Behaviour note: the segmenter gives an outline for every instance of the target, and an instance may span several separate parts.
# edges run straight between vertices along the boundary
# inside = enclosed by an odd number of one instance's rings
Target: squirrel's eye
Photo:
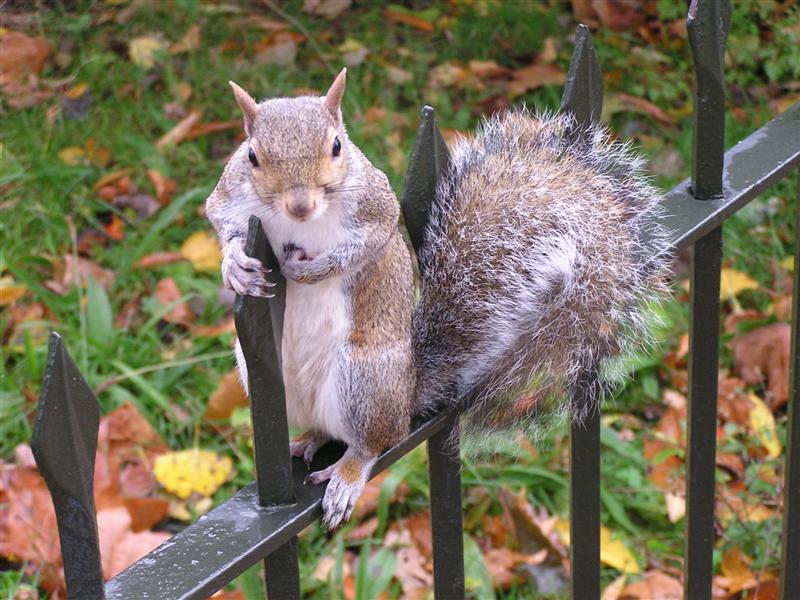
[[[337,157],[340,155],[341,149],[341,145],[340,141],[338,137],[337,136],[334,140],[333,144],[332,153],[333,157]]]
[[[258,167],[259,163],[254,152],[252,148],[249,149],[248,157],[253,167]]]

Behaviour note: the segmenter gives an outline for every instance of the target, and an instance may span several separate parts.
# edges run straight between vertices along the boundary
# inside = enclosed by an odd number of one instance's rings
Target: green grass
[[[482,105],[499,94],[492,87],[463,89],[427,86],[430,70],[448,61],[491,60],[512,70],[529,64],[550,36],[557,43],[556,63],[566,70],[572,49],[569,5],[552,0],[547,2],[485,4],[415,3],[423,18],[447,21],[449,33],[429,33],[387,21],[375,3],[358,3],[333,23],[304,13],[299,2],[286,3],[282,15],[263,10],[268,18],[289,19],[293,29],[310,37],[300,45],[295,68],[261,64],[253,60],[255,46],[266,33],[248,19],[248,7],[186,2],[151,3],[120,25],[112,19],[121,9],[113,4],[67,3],[36,15],[30,32],[44,35],[70,57],[61,68],[50,62],[41,77],[89,85],[92,103],[83,118],[59,117],[48,126],[46,112],[59,98],[18,111],[5,106],[0,138],[0,239],[0,272],[29,287],[25,302],[40,302],[48,308],[43,320],[27,322],[2,350],[0,458],[10,458],[16,445],[27,441],[46,358],[46,332],[56,328],[91,386],[119,379],[98,396],[104,414],[124,402],[133,402],[174,450],[196,444],[236,455],[237,474],[214,498],[220,501],[253,478],[248,427],[244,418],[223,438],[203,417],[205,403],[222,375],[231,368],[230,335],[200,339],[160,320],[167,310],[152,297],[157,281],[170,275],[199,312],[198,323],[217,324],[227,311],[217,303],[218,273],[198,273],[187,263],[143,271],[132,268],[137,258],[154,251],[176,251],[192,232],[210,228],[199,211],[237,140],[235,131],[204,136],[159,152],[154,143],[175,124],[163,111],[164,104],[181,101],[180,83],[189,82],[193,92],[185,107],[202,109],[204,122],[239,118],[226,81],[233,79],[257,97],[289,95],[308,89],[324,91],[343,64],[337,48],[351,37],[370,50],[364,63],[349,69],[344,111],[351,136],[400,192],[405,162],[396,158],[410,149],[421,106],[434,105],[441,128],[469,130],[479,121]],[[593,38],[606,79],[608,120],[621,135],[632,138],[654,159],[673,149],[690,165],[692,68],[687,44],[679,35],[665,36],[662,45],[648,45],[639,35],[598,30]],[[672,347],[686,326],[686,307],[676,302],[665,307],[664,349],[636,365],[636,374],[609,407],[603,429],[603,523],[624,535],[637,556],[670,562],[682,554],[682,525],[668,522],[661,495],[645,477],[641,430],[631,441],[620,441],[621,422],[613,416],[629,412],[647,422],[648,407],[658,402],[668,383],[659,355]],[[797,6],[776,18],[776,2],[736,2],[727,61],[730,103],[742,113],[725,121],[728,147],[772,118],[771,93],[800,78]],[[394,556],[380,547],[389,523],[424,509],[428,499],[425,453],[416,451],[393,467],[379,506],[378,533],[355,546],[344,540],[355,523],[330,536],[313,526],[300,537],[301,573],[305,590],[334,598],[341,596],[342,562],[346,550],[371,556],[354,572],[360,598],[372,598],[383,588],[396,598],[400,587],[385,577]],[[170,204],[144,222],[123,211],[125,239],[94,251],[90,259],[116,273],[108,294],[98,286],[71,290],[62,297],[47,288],[52,259],[75,253],[75,232],[101,227],[110,209],[91,188],[107,172],[128,166],[140,191],[153,193],[145,173],[152,168],[177,181],[178,190]],[[498,490],[525,488],[532,504],[558,515],[567,515],[568,481],[563,429],[538,443],[538,454],[464,459],[465,517],[472,533],[481,533],[480,515],[499,513]],[[725,226],[725,264],[750,274],[768,290],[774,285],[773,264],[792,254],[796,182],[788,181],[775,186]],[[146,70],[126,58],[128,40],[157,33],[174,43],[195,23],[201,28],[201,48],[181,55],[161,55],[155,68]],[[93,141],[111,152],[108,166],[68,166],[59,159],[59,150]],[[676,122],[670,127],[613,103],[620,91],[645,99],[666,111]],[[730,527],[725,536],[758,556],[762,535],[775,536],[775,521],[757,527]],[[474,541],[467,539],[471,594],[479,598],[493,598]],[[562,89],[545,85],[514,100],[533,107],[556,109]],[[126,304],[140,297],[142,307],[130,330],[121,332],[112,322]],[[321,556],[338,559],[329,583],[312,578]],[[237,581],[249,598],[259,597],[258,575],[251,573]],[[22,580],[15,571],[0,572],[0,590],[15,589]],[[395,83],[388,79],[387,66],[400,66],[411,74],[410,82]],[[688,165],[675,174],[654,179],[665,190],[687,176]],[[389,503],[391,489],[403,480],[408,488],[404,503]],[[658,2],[662,20],[679,19],[674,2]],[[746,297],[746,305],[763,309],[771,298],[756,291]],[[366,119],[371,106],[388,110],[388,118],[373,124]],[[511,590],[500,597],[527,599],[526,590]],[[761,40],[765,23],[774,25],[771,41]],[[618,573],[604,568],[604,581],[611,581]],[[176,406],[189,418],[175,418]],[[9,312],[0,312],[3,330]],[[94,25],[105,12],[112,18]],[[484,488],[488,495],[469,493]]]

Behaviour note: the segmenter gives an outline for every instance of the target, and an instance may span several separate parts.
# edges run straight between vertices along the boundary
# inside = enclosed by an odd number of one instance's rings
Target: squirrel
[[[329,482],[323,500],[323,524],[332,529],[348,519],[380,453],[408,435],[412,416],[453,406],[463,411],[463,419],[494,427],[516,423],[536,413],[546,397],[563,407],[587,369],[599,369],[607,359],[644,336],[643,302],[661,290],[667,235],[658,225],[659,195],[643,174],[643,160],[598,125],[574,137],[575,122],[567,114],[535,115],[522,108],[489,118],[471,139],[462,139],[453,150],[451,163],[437,187],[419,256],[420,296],[416,306],[413,261],[399,225],[400,206],[387,178],[348,137],[341,111],[347,70],[342,70],[324,96],[268,99],[259,103],[235,83],[229,82],[243,115],[246,139],[232,155],[206,203],[206,213],[218,235],[223,254],[222,277],[225,286],[241,294],[270,297],[269,274],[258,260],[245,256],[244,243],[249,215],[258,216],[287,281],[281,357],[289,424],[307,432],[290,443],[290,451],[309,465],[316,451],[332,438],[346,443],[348,449],[337,463],[307,476],[307,483]],[[520,409],[519,396],[536,387],[536,406]],[[235,353],[243,384],[247,390],[246,366],[237,340]],[[590,393],[586,405],[583,412],[598,404],[600,394]]]

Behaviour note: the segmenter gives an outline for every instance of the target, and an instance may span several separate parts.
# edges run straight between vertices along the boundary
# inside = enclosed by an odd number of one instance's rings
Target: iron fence
[[[104,585],[102,578],[92,486],[100,407],[56,333],[51,336],[48,362],[32,442],[35,458],[51,492],[57,515],[68,594],[73,599],[188,599],[208,596],[263,559],[270,599],[301,598],[296,535],[320,517],[324,486],[302,485],[308,470],[301,459],[291,459],[279,353],[286,283],[279,278],[274,300],[238,296],[235,307],[236,328],[248,366],[257,479]],[[730,19],[730,0],[693,0],[687,22],[696,73],[692,176],[664,196],[665,225],[673,234],[673,248],[693,247],[691,267],[688,442],[686,458],[687,506],[684,565],[685,597],[691,599],[711,597],[715,475],[720,276],[723,222],[770,185],[790,174],[800,162],[800,103],[785,112],[724,153],[723,57]],[[464,598],[464,581],[460,465],[451,435],[458,426],[457,414],[448,409],[428,419],[414,421],[409,437],[383,453],[371,472],[376,475],[424,441],[428,443],[435,596],[442,599]],[[596,411],[570,429],[570,495],[572,599],[600,598],[600,414]],[[800,369],[797,361],[800,267],[795,268],[788,440],[786,446],[781,590],[783,600],[800,599]],[[437,180],[450,160],[431,107],[424,107],[400,202],[413,246],[418,249]],[[598,121],[603,100],[603,79],[587,28],[579,26],[561,108],[574,114],[579,125]],[[252,217],[246,250],[279,275],[279,268],[257,218]],[[341,456],[344,447],[329,444],[314,457],[311,472],[331,464]],[[571,401],[580,403],[595,374],[587,372]],[[796,244],[796,265],[800,265],[800,244]]]

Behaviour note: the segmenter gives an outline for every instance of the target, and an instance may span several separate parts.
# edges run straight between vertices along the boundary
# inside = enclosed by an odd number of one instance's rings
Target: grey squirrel
[[[341,111],[346,72],[342,70],[324,97],[275,98],[258,103],[232,81],[231,85],[243,114],[247,138],[233,154],[206,204],[206,213],[218,234],[223,252],[222,273],[224,285],[240,294],[269,297],[269,274],[260,262],[244,255],[244,243],[249,215],[258,216],[287,281],[282,350],[282,363],[289,423],[308,432],[291,442],[291,454],[310,462],[317,450],[332,438],[348,444],[339,462],[307,476],[315,484],[330,480],[323,500],[324,524],[332,529],[348,519],[380,452],[407,436],[412,415],[455,405],[483,425],[505,425],[523,419],[538,408],[519,409],[518,395],[534,385],[539,399],[553,398],[560,407],[582,372],[599,366],[623,345],[643,334],[641,301],[660,288],[660,263],[650,257],[663,254],[666,237],[653,218],[658,210],[658,195],[642,174],[642,160],[598,126],[578,138],[568,135],[573,123],[565,114],[537,117],[523,109],[490,118],[471,140],[462,140],[452,151],[452,161],[437,190],[420,254],[420,298],[415,307],[412,259],[398,224],[400,207],[387,179],[348,138]],[[243,383],[247,387],[246,366],[237,344],[236,356]]]

